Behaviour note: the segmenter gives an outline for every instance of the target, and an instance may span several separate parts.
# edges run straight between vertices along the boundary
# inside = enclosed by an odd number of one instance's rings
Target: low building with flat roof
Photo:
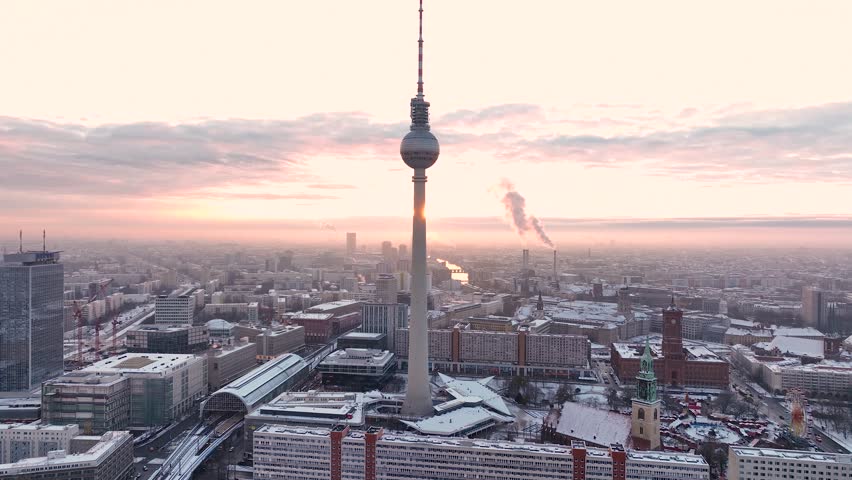
[[[175,325],[155,324],[153,325],[141,325],[131,328],[126,334],[126,346],[128,352],[137,353],[161,353],[182,354],[193,353],[205,350],[209,343],[208,327],[204,325]]]
[[[101,434],[111,430],[122,430],[128,427],[130,419],[130,378],[118,374],[106,375],[82,372],[69,372],[61,377],[44,383],[42,388],[43,420],[48,423],[61,424],[73,423],[79,425],[85,434]]]
[[[391,351],[356,348],[348,348],[333,352],[320,362],[318,370],[322,375],[322,383],[344,386],[355,386],[365,389],[370,389],[380,385],[391,377],[396,368],[395,356]]]
[[[207,394],[207,357],[184,354],[162,354],[128,353],[99,361],[73,373],[95,374],[103,376],[122,376],[130,380],[129,425],[131,429],[146,429],[154,426],[167,424],[193,412],[197,401]],[[80,402],[94,404],[102,400],[80,396]],[[117,404],[105,408],[122,408]],[[65,375],[57,380],[64,381]],[[119,402],[119,397],[114,401]]]
[[[281,355],[295,351],[304,346],[306,341],[306,328],[298,325],[288,325],[265,329],[253,338],[256,345],[258,359],[262,361],[266,361]]]
[[[364,348],[369,349],[388,350],[387,341],[388,337],[386,333],[376,332],[377,333],[357,331],[351,331],[340,336],[337,340],[337,345],[339,349],[354,348]]]
[[[72,438],[80,434],[80,429],[76,424],[54,425],[38,423],[28,424],[0,424],[0,464],[14,463],[27,458],[47,456],[49,452],[57,450],[69,450]]]
[[[794,480],[835,479],[852,478],[852,455],[777,449],[731,446],[728,450],[728,461],[727,478],[731,480],[753,480],[784,479]]]
[[[133,478],[133,438],[128,431],[111,431],[95,437],[79,436],[72,438],[69,447],[48,452],[46,455],[20,460],[16,462],[0,464],[0,479],[55,480],[128,480]]]
[[[354,431],[344,424],[329,428],[307,428],[266,425],[254,432],[254,478],[258,480],[302,480],[306,478],[325,478],[387,480],[404,478],[408,480],[431,480],[437,478],[476,478],[480,480],[498,480],[539,478],[553,480],[667,479],[676,480],[709,480],[709,466],[701,456],[680,453],[626,451],[620,444],[604,449],[588,447],[582,442],[575,442],[570,446],[517,442],[513,443],[485,440],[386,433],[381,427],[372,427],[365,431]]]

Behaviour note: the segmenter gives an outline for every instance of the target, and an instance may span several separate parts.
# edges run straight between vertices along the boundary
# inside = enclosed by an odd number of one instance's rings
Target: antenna
[[[22,234],[22,230],[19,230],[19,253],[23,253],[23,249]]]
[[[423,0],[420,0],[419,17],[419,28],[418,51],[418,71],[417,94],[417,98],[422,99],[424,95],[423,90],[423,37],[422,33],[423,29]]]
[[[43,230],[43,251],[46,252],[46,230]]]

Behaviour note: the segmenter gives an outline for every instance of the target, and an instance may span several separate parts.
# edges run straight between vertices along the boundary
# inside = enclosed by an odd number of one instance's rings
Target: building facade
[[[132,328],[125,336],[127,351],[137,353],[159,353],[184,354],[202,351],[207,349],[210,337],[207,325],[174,325],[142,325]]]
[[[196,303],[196,299],[193,293],[194,289],[187,289],[173,295],[161,295],[156,298],[155,303],[155,323],[161,324],[178,325],[192,325],[194,317]]]
[[[281,355],[295,351],[305,345],[306,341],[306,328],[302,326],[292,325],[288,325],[264,330],[253,338],[256,346],[258,360],[265,361]]]
[[[804,325],[815,328],[825,332],[828,331],[827,299],[823,290],[817,287],[809,286],[805,286],[802,290],[802,307],[801,314]]]
[[[57,450],[69,450],[72,438],[80,434],[79,426],[73,424],[57,425],[33,424],[0,424],[0,464],[13,463],[23,459],[47,456],[49,452]]]
[[[658,452],[650,453],[627,451],[617,444],[605,449],[592,448],[579,441],[568,447],[552,444],[506,443],[483,440],[452,439],[428,436],[409,436],[385,434],[382,428],[372,427],[364,432],[350,430],[348,426],[338,425],[330,429],[313,429],[265,425],[253,433],[255,480],[430,480],[440,478],[475,478],[479,480],[528,480],[532,477],[553,480],[633,480],[648,479],[673,480],[709,480],[709,467],[701,456]]]
[[[129,353],[100,361],[83,369],[58,378],[56,382],[50,383],[50,390],[58,397],[70,399],[59,404],[56,408],[71,408],[66,406],[76,395],[79,412],[98,409],[117,413],[124,408],[125,397],[120,395],[89,397],[75,392],[79,385],[68,379],[75,375],[116,376],[126,378],[129,383],[130,395],[128,409],[129,429],[146,429],[154,426],[167,424],[197,411],[197,401],[206,395],[208,390],[207,357],[181,354],[151,354]],[[76,418],[84,418],[78,414]]]
[[[257,355],[257,347],[252,343],[245,343],[215,349],[208,353],[208,378],[209,390],[213,391],[217,390],[246,373],[256,366],[258,362]]]
[[[37,388],[42,382],[61,375],[63,371],[63,336],[64,332],[63,315],[64,272],[63,265],[59,263],[59,252],[26,252],[4,255],[4,263],[0,264],[0,392],[22,392]]]
[[[396,303],[387,304],[377,303],[364,303],[361,307],[361,324],[360,331],[367,333],[384,333],[387,337],[387,343],[388,349],[392,349],[395,342],[395,334],[397,329],[407,327],[408,313],[408,305]]]
[[[45,422],[58,425],[73,424],[79,425],[85,435],[101,434],[111,430],[122,430],[128,428],[130,417],[130,379],[120,375],[100,375],[92,373],[72,372],[45,383],[42,388],[42,418]]]
[[[814,452],[731,446],[729,449],[727,478],[731,480],[759,480],[776,479],[799,480],[815,480],[819,479],[830,480],[852,478],[852,455],[844,454],[818,453]]]
[[[683,312],[672,304],[663,310],[663,338],[660,344],[651,345],[655,375],[665,385],[677,388],[688,387],[700,387],[727,388],[729,383],[729,364],[705,347],[698,345],[684,345],[681,330]],[[610,346],[612,367],[622,382],[633,382],[639,373],[642,354],[644,350],[643,345],[615,343]]]
[[[447,330],[428,330],[430,365],[442,371],[454,373],[548,376],[569,375],[572,371],[587,367],[591,353],[591,346],[587,337],[579,335],[532,334],[523,329],[518,332],[500,332],[468,330],[457,327]],[[408,329],[398,329],[396,333],[395,352],[401,365],[407,364],[408,350]]]
[[[45,456],[31,458],[13,463],[0,464],[0,479],[17,480],[77,480],[81,479],[92,480],[128,480],[133,478],[133,438],[128,431],[110,431],[98,437],[76,437],[71,440],[69,449],[61,449],[48,452]]]

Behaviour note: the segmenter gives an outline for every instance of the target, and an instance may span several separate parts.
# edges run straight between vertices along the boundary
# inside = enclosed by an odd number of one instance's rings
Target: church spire
[[[637,399],[650,403],[656,401],[657,397],[657,383],[653,365],[653,357],[651,347],[648,339],[646,339],[644,351],[640,361],[640,371],[637,377]]]

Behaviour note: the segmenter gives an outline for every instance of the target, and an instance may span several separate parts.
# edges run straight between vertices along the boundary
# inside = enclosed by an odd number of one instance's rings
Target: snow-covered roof
[[[777,336],[792,337],[802,337],[823,338],[824,334],[815,328],[809,327],[800,328],[786,327],[779,327],[774,330],[774,334]]]
[[[508,423],[513,421],[513,417],[505,417],[480,406],[459,408],[440,415],[431,416],[415,422],[402,420],[405,424],[415,429],[422,434],[444,436],[468,435],[498,423]]]
[[[813,358],[824,358],[824,342],[821,340],[806,338],[780,336],[776,336],[766,349],[771,351],[777,348],[782,355],[785,354],[796,356],[805,356]]]
[[[557,432],[577,440],[582,440],[593,444],[606,446],[617,443],[624,445],[629,443],[631,424],[630,417],[614,412],[600,409],[573,402],[567,402],[563,404],[557,427]]]
[[[494,378],[490,377],[474,380],[459,380],[439,373],[440,379],[445,386],[448,393],[455,398],[470,397],[477,397],[481,398],[484,405],[503,415],[511,416],[512,414],[505,402],[499,394],[486,385]]]

